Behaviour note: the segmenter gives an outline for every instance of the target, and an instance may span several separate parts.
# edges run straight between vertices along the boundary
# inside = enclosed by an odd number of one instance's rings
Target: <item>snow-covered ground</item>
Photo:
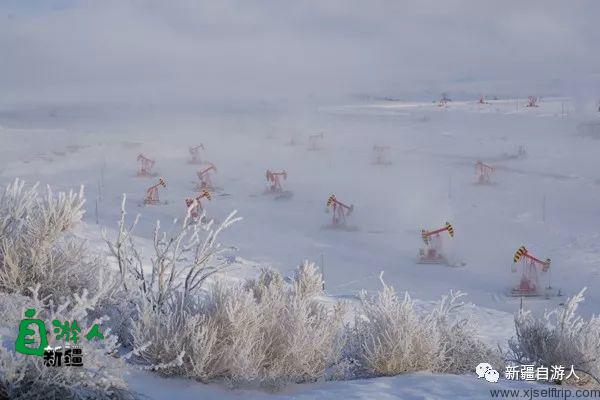
[[[529,382],[501,382],[493,384],[471,376],[463,376],[422,373],[362,380],[297,385],[288,387],[282,392],[270,393],[254,390],[231,390],[215,385],[207,385],[183,379],[158,379],[145,373],[135,373],[130,379],[131,388],[139,393],[154,399],[173,399],[184,400],[207,399],[272,400],[295,399],[301,400],[324,399],[401,399],[405,400],[442,399],[451,399],[480,400],[492,398],[491,391],[510,390],[520,390],[519,394],[513,396],[512,398],[528,398],[527,390],[549,388],[550,386],[535,385]],[[549,394],[536,397],[543,399],[561,398],[555,394]]]
[[[600,257],[597,224],[600,184],[597,138],[579,134],[578,125],[595,117],[576,113],[570,99],[543,99],[537,108],[525,108],[525,100],[500,100],[481,105],[474,102],[454,102],[443,108],[431,103],[387,102],[326,107],[302,115],[270,112],[231,112],[223,115],[171,116],[107,122],[61,116],[28,120],[7,113],[0,122],[0,185],[17,178],[51,184],[56,190],[85,185],[88,198],[85,235],[102,250],[99,227],[116,228],[121,194],[126,192],[128,212],[143,214],[137,234],[148,238],[156,218],[166,223],[185,214],[185,197],[192,195],[198,165],[188,164],[188,146],[203,143],[206,149],[201,156],[218,167],[212,179],[228,195],[216,195],[206,206],[209,216],[219,220],[236,208],[245,219],[224,233],[222,242],[238,247],[238,256],[251,261],[238,264],[229,274],[245,274],[262,265],[272,265],[288,275],[304,258],[323,264],[327,293],[332,296],[349,297],[361,289],[378,290],[380,271],[388,283],[426,303],[452,290],[467,292],[469,304],[464,311],[473,315],[488,343],[504,346],[513,333],[513,316],[522,300],[505,296],[519,275],[511,272],[512,256],[521,244],[542,259],[552,258],[551,280],[564,296],[550,299],[522,299],[523,306],[538,311],[553,307],[587,286],[582,312],[588,316],[599,309]],[[490,398],[489,389],[526,387],[510,382],[493,385],[478,381],[475,376],[414,375],[389,378],[295,386],[270,398]],[[221,386],[158,378],[135,372],[131,379],[132,388],[153,398],[255,398],[267,395],[259,391],[227,391]],[[441,227],[446,220],[454,225],[456,237],[444,241],[450,259],[467,264],[460,267],[415,264],[421,243],[420,230]],[[167,180],[167,188],[159,193],[167,205],[141,206],[145,189],[158,178],[136,178],[136,156],[141,152],[156,160],[156,172]],[[351,231],[324,229],[332,215],[324,213],[327,197],[333,193],[342,201],[355,205],[348,222],[358,229]],[[295,193],[291,199],[277,201],[263,195],[266,169],[285,169],[289,175],[283,186]],[[496,167],[491,186],[475,185],[474,164],[478,159]],[[390,145],[392,165],[373,165],[373,145]],[[321,151],[307,151],[309,134],[325,133]],[[520,145],[528,152],[526,158],[515,158]],[[293,136],[296,146],[287,144]]]

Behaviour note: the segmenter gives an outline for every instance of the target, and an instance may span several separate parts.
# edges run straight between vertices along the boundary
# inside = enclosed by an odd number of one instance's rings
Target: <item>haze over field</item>
[[[324,101],[352,95],[383,96],[429,100],[443,91],[454,94],[542,95],[567,94],[595,101],[598,87],[600,62],[597,45],[600,40],[596,18],[600,11],[600,3],[593,1],[546,1],[485,3],[469,1],[299,1],[288,3],[273,1],[76,1],[66,0],[27,2],[10,0],[0,3],[0,47],[3,53],[0,68],[1,103],[10,108],[34,105],[159,107],[193,110],[196,105],[230,107],[234,104],[262,101],[272,105],[294,101]]]

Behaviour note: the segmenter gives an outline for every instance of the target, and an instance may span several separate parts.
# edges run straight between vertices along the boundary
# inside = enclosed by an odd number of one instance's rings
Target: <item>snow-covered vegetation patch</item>
[[[472,370],[475,360],[485,360],[499,364],[499,357],[481,341],[475,328],[466,317],[454,318],[454,311],[462,305],[459,300],[462,295],[453,293],[444,297],[433,310],[422,313],[417,312],[408,292],[400,299],[394,289],[382,281],[383,287],[375,297],[369,297],[363,292],[360,297],[363,312],[357,315],[352,335],[356,348],[356,355],[362,366],[377,375],[395,375],[408,372],[421,371],[429,371],[455,373],[463,373]]]
[[[71,234],[70,229],[83,218],[84,206],[83,187],[78,193],[72,192],[54,194],[48,186],[45,194],[40,193],[37,185],[27,186],[24,181],[18,179],[9,184],[0,195],[0,289],[4,292],[25,294],[29,288],[41,284],[40,293],[43,297],[50,296],[56,301],[61,297],[84,288],[92,291],[97,285],[96,275],[100,262],[99,258],[86,251],[84,242]]]
[[[532,364],[536,366],[574,366],[578,380],[574,375],[566,383],[583,385],[590,384],[600,384],[600,321],[600,317],[594,316],[586,320],[577,313],[578,306],[584,299],[584,290],[567,301],[563,306],[546,312],[540,317],[535,317],[531,312],[522,310],[515,318],[516,332],[516,337],[509,342],[509,360],[519,364]]]
[[[331,310],[285,282],[277,273],[264,273],[255,281],[247,285],[228,286],[218,281],[210,286],[202,298],[189,303],[182,309],[171,307],[166,315],[147,308],[140,319],[135,324],[135,344],[141,348],[140,356],[162,374],[192,377],[205,382],[215,379],[225,379],[233,383],[255,383],[271,387],[280,386],[286,383],[311,381],[322,378],[326,369],[338,360],[341,349],[342,308],[338,306]]]
[[[2,296],[0,342],[0,398],[21,399],[46,398],[89,399],[119,399],[131,397],[123,380],[124,360],[114,357],[120,346],[107,329],[107,340],[100,343],[80,343],[85,353],[85,365],[77,368],[50,368],[44,365],[44,358],[16,353],[11,346],[15,341],[14,334],[25,309],[35,310],[37,319],[44,321],[76,321],[81,327],[105,321],[104,312],[113,308],[120,287],[97,256],[89,252],[84,243],[71,233],[74,224],[80,221],[83,214],[83,191],[55,194],[48,188],[44,196],[40,195],[36,185],[28,186],[22,181],[17,180],[8,185],[0,196],[0,292]]]
[[[124,377],[127,371],[124,358],[116,356],[120,347],[115,336],[111,335],[109,329],[105,330],[106,340],[100,341],[79,341],[76,346],[82,349],[85,361],[81,367],[62,367],[58,368],[48,367],[44,358],[16,353],[8,343],[15,343],[15,331],[4,326],[0,332],[0,399],[36,399],[47,398],[78,399],[134,399],[133,394],[128,390]],[[13,328],[19,325],[18,321],[23,318],[22,309],[36,310],[35,318],[44,321],[77,321],[80,327],[102,322],[105,318],[95,318],[94,313],[101,311],[96,308],[100,303],[99,298],[106,295],[106,292],[99,292],[91,297],[84,288],[80,295],[76,295],[70,300],[57,304],[48,298],[44,299],[40,298],[40,284],[29,292],[29,297],[13,294],[1,294],[2,305],[0,309],[0,320],[5,324],[11,324]]]
[[[114,240],[105,238],[119,268],[124,288],[134,309],[130,328],[133,351],[147,368],[168,376],[184,376],[204,381],[225,380],[233,384],[279,387],[287,383],[397,374],[418,371],[435,371],[462,373],[472,368],[473,359],[493,361],[497,356],[479,340],[466,319],[452,318],[453,312],[459,306],[457,294],[443,298],[435,309],[425,314],[417,312],[407,294],[401,302],[391,286],[385,285],[376,299],[361,296],[361,309],[353,324],[344,324],[345,305],[339,302],[329,304],[322,301],[324,279],[313,264],[306,262],[299,266],[290,282],[276,271],[264,268],[257,278],[233,284],[217,273],[227,268],[219,256],[225,249],[216,242],[219,233],[235,221],[233,214],[217,227],[186,217],[183,222],[167,232],[162,232],[159,224],[155,227],[153,253],[148,259],[144,259],[133,237],[137,219],[127,226],[123,201],[119,233]]]
[[[230,267],[229,249],[218,242],[220,233],[239,220],[233,212],[219,224],[189,215],[166,230],[156,223],[149,254],[144,254],[134,235],[139,218],[128,219],[123,198],[119,228],[114,237],[103,236],[114,262],[114,269],[71,231],[83,215],[83,193],[38,194],[37,188],[18,180],[6,187],[0,200],[2,246],[0,250],[1,341],[0,352],[0,398],[32,398],[43,392],[57,397],[118,399],[133,397],[121,376],[134,365],[168,377],[184,377],[204,382],[223,381],[234,386],[281,388],[286,384],[390,376],[421,371],[437,373],[466,374],[481,361],[502,368],[502,355],[484,342],[468,312],[460,312],[462,293],[449,293],[432,307],[417,307],[408,294],[401,296],[381,278],[382,287],[373,297],[361,292],[356,307],[326,296],[320,270],[310,262],[301,263],[291,278],[284,278],[278,271],[264,267],[254,279],[233,279],[222,273]],[[523,311],[516,318],[517,337],[510,344],[510,360],[517,363],[573,365],[587,377],[579,383],[591,383],[599,373],[600,325],[596,316],[586,321],[575,313],[583,297],[581,293],[563,307],[536,318]],[[42,320],[77,320],[82,326],[102,322],[108,339],[101,343],[85,343],[86,367],[48,370],[40,357],[27,357],[12,350],[15,329],[25,310],[34,308]]]

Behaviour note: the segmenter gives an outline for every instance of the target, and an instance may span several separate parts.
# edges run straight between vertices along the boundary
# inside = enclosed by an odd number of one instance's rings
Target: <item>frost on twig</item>
[[[145,260],[134,239],[134,231],[139,220],[139,215],[135,217],[132,223],[127,226],[125,205],[126,199],[125,194],[122,200],[119,227],[116,239],[111,240],[103,230],[103,236],[112,255],[116,258],[123,285],[129,293],[134,292],[134,297],[145,300],[140,305],[163,311],[166,305],[184,307],[189,298],[207,278],[227,267],[228,263],[220,258],[220,254],[233,248],[222,246],[217,240],[222,231],[241,219],[234,210],[218,227],[213,227],[213,222],[204,223],[190,218],[189,211],[180,226],[175,220],[172,232],[167,233],[161,230],[160,222],[156,222],[152,243],[152,255],[149,260]]]

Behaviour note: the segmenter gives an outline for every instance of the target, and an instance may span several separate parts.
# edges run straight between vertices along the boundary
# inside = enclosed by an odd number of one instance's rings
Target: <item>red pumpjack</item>
[[[518,285],[511,289],[511,296],[537,296],[542,294],[539,290],[538,267],[543,272],[548,272],[552,261],[548,258],[544,261],[543,261],[529,253],[529,251],[522,245],[515,253],[513,259],[513,264],[512,268],[513,272],[517,271],[516,264],[521,260],[522,267],[520,280]],[[550,282],[550,276],[548,273],[548,287],[545,289],[551,289]]]
[[[140,168],[138,171],[137,175],[140,176],[151,176],[151,170],[153,167],[155,163],[155,161],[145,156],[144,154],[140,153],[137,157],[137,161],[140,162]]]
[[[159,178],[159,179],[158,183],[154,185],[147,189],[146,194],[146,196],[144,200],[144,204],[148,205],[155,204],[159,204],[160,200],[159,199],[158,188],[162,186],[162,187],[166,187],[166,182],[163,178]]]
[[[528,98],[528,102],[526,105],[526,107],[538,107],[538,103],[537,105],[539,99],[537,97],[533,96],[529,96]]]
[[[216,172],[217,170],[213,163],[209,163],[207,167],[201,170],[197,171],[197,175],[201,182],[197,185],[199,190],[215,190],[210,176],[210,172],[212,171]]]
[[[280,172],[274,172],[270,170],[266,170],[266,177],[269,187],[268,185],[267,193],[280,194],[284,191],[280,179],[287,180],[287,172],[284,170]]]
[[[211,195],[207,190],[203,190],[200,195],[199,195],[194,198],[186,198],[185,202],[191,218],[196,219],[199,217],[204,209],[203,208],[201,200],[205,198],[211,202]]]
[[[419,251],[419,263],[424,264],[440,264],[446,262],[445,258],[442,253],[442,242],[440,233],[447,231],[450,237],[454,237],[454,231],[453,227],[450,223],[446,222],[444,227],[431,231],[421,230],[421,237],[425,244],[425,248],[421,248]]]
[[[190,163],[195,164],[201,164],[202,162],[200,158],[200,149],[204,150],[204,148],[203,144],[200,144],[195,146],[191,146],[188,148],[191,158]]]
[[[353,211],[354,207],[353,205],[347,205],[339,201],[333,193],[328,199],[326,206],[327,206],[327,212],[331,208],[333,212],[332,217],[332,226],[336,227],[337,226],[346,225],[346,217],[350,215]]]
[[[477,161],[475,165],[475,175],[476,173],[477,184],[491,184],[491,174],[495,171],[494,167],[486,164],[481,161]]]

